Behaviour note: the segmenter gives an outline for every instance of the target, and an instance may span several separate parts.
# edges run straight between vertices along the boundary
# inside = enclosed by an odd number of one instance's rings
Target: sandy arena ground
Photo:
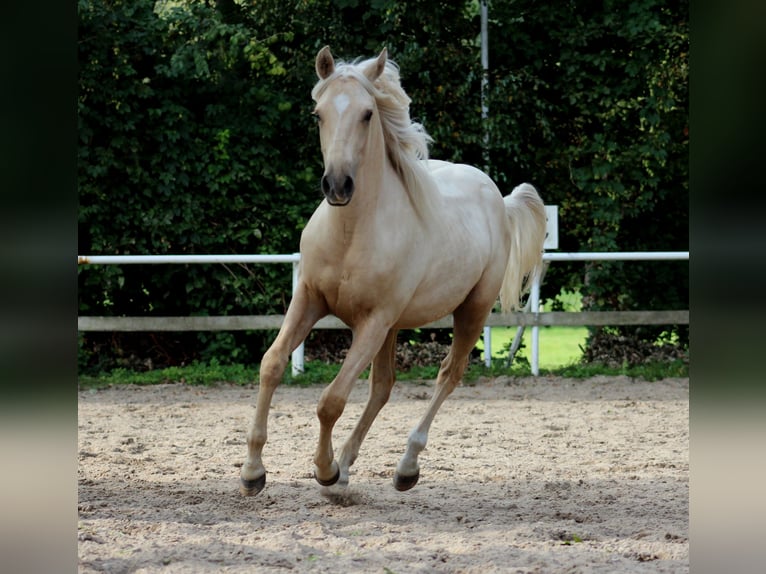
[[[421,480],[413,490],[401,494],[392,487],[394,467],[403,453],[408,433],[425,410],[434,384],[400,382],[370,431],[352,472],[348,494],[342,501],[324,497],[312,477],[312,459],[318,431],[315,406],[323,387],[279,387],[273,401],[264,460],[269,473],[265,491],[248,499],[238,493],[239,467],[245,456],[245,434],[251,420],[257,388],[228,386],[194,387],[179,384],[79,392],[79,535],[79,572],[280,572],[461,573],[688,572],[689,432],[689,379],[644,382],[623,378],[566,379],[542,377],[535,379],[494,378],[458,388],[444,404],[432,427],[427,448],[420,456]],[[339,448],[362,409],[367,389],[366,381],[359,381],[336,428],[334,444]]]

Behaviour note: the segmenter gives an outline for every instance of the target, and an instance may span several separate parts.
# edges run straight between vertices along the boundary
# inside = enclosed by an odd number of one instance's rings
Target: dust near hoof
[[[320,494],[334,505],[346,507],[367,503],[368,499],[365,495],[348,487],[342,488],[334,486],[320,488]]]

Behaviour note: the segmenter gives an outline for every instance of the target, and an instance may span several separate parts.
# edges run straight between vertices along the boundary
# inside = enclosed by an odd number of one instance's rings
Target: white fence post
[[[291,359],[291,371],[293,376],[299,376],[305,372],[304,357],[304,342],[301,342],[299,346],[293,351]],[[299,272],[299,261],[294,261],[292,264],[292,296],[294,297],[298,282]]]
[[[484,357],[484,363],[487,368],[491,367],[491,327],[485,325],[483,333]]]
[[[531,356],[532,362],[531,367],[532,375],[537,376],[539,373],[539,326],[536,324],[532,326],[532,341]],[[540,277],[538,274],[534,280],[530,292],[531,312],[535,314],[539,314],[540,294]]]

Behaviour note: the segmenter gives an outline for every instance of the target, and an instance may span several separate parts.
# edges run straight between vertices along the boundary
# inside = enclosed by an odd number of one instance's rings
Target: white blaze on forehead
[[[340,117],[343,113],[347,108],[350,102],[349,96],[343,93],[336,96],[333,100],[333,103],[337,112]]]

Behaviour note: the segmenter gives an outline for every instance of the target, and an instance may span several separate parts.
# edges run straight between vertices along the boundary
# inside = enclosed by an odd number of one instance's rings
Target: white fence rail
[[[491,364],[491,326],[532,326],[531,367],[533,375],[539,374],[539,327],[556,325],[585,326],[642,324],[667,325],[689,323],[689,310],[659,311],[547,312],[540,312],[540,284],[537,280],[530,289],[530,312],[494,313],[488,317],[484,333],[485,363]],[[264,316],[178,317],[106,317],[78,316],[78,331],[169,331],[246,330],[279,329],[284,318],[281,314]],[[296,285],[300,253],[272,255],[267,254],[245,255],[90,255],[78,256],[78,265],[131,264],[205,264],[250,263],[259,264],[292,263],[293,291]],[[542,258],[547,262],[559,261],[638,260],[689,260],[689,251],[664,252],[607,252],[545,253]],[[292,355],[292,372],[296,376],[304,371],[303,343]],[[315,328],[341,329],[346,326],[335,317],[324,317]],[[430,328],[452,327],[451,316],[424,326]]]
[[[98,255],[78,256],[78,265],[83,264],[206,264],[217,263],[221,264],[230,263],[297,263],[300,259],[300,253],[284,254],[220,255]]]

